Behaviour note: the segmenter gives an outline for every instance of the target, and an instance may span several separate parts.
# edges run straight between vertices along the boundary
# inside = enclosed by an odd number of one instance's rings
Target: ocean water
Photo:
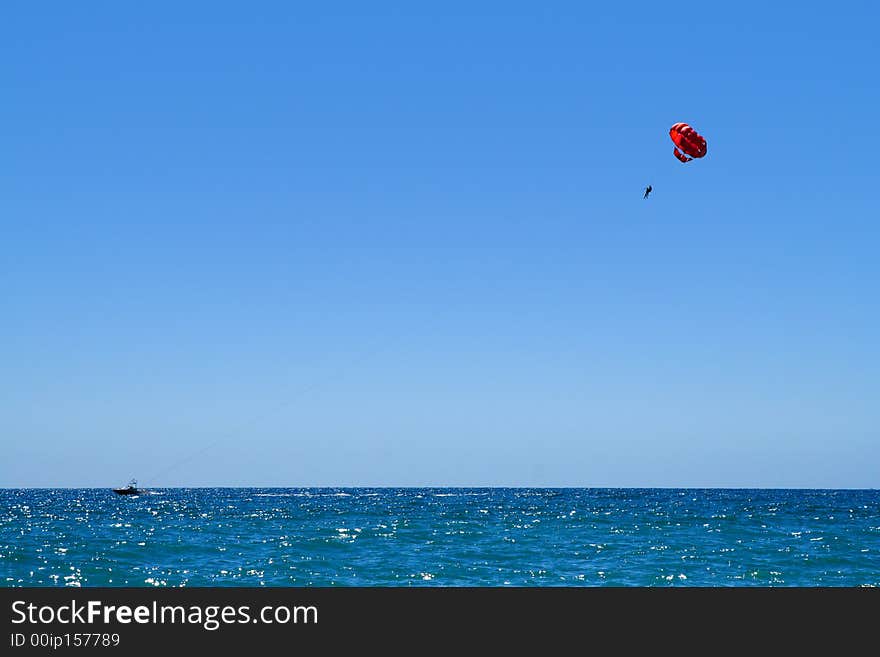
[[[725,586],[875,586],[880,584],[880,490],[613,489],[389,489],[200,489],[159,489],[145,495],[122,497],[107,489],[0,489],[0,583],[4,586]]]

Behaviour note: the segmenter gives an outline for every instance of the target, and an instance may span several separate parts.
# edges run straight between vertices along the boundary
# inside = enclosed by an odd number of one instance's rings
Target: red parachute
[[[701,158],[706,155],[707,149],[707,144],[705,138],[696,132],[691,126],[686,123],[676,123],[671,128],[669,132],[670,136],[676,147],[673,154],[683,163],[688,162],[695,158]]]

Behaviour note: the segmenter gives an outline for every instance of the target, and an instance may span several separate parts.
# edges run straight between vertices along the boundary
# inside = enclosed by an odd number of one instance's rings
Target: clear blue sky
[[[153,486],[442,485],[880,487],[880,213],[878,209],[878,10],[870,3],[553,3],[496,2],[388,3],[185,2],[5,3],[0,24],[0,486],[112,486],[134,477]],[[706,158],[683,165],[673,157],[668,128],[688,121],[709,140]]]

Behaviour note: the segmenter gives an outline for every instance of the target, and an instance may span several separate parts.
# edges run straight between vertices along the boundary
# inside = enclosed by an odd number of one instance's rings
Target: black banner
[[[460,651],[514,649],[547,654],[575,648],[579,652],[629,652],[633,649],[672,649],[690,654],[723,649],[778,649],[859,647],[865,641],[873,641],[880,603],[877,589],[806,588],[349,588],[201,588],[179,589],[117,588],[2,588],[3,632],[1,654],[78,652],[84,654],[152,654],[193,650],[315,649],[324,654],[344,654],[352,650],[379,649],[384,653],[399,654],[445,649]]]

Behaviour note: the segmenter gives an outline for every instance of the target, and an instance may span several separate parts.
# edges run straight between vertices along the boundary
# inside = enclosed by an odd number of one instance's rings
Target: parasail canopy
[[[707,149],[706,139],[687,123],[680,122],[674,124],[670,129],[669,134],[676,147],[674,149],[674,154],[681,162],[685,163],[690,161],[695,158],[701,158],[706,155]]]

